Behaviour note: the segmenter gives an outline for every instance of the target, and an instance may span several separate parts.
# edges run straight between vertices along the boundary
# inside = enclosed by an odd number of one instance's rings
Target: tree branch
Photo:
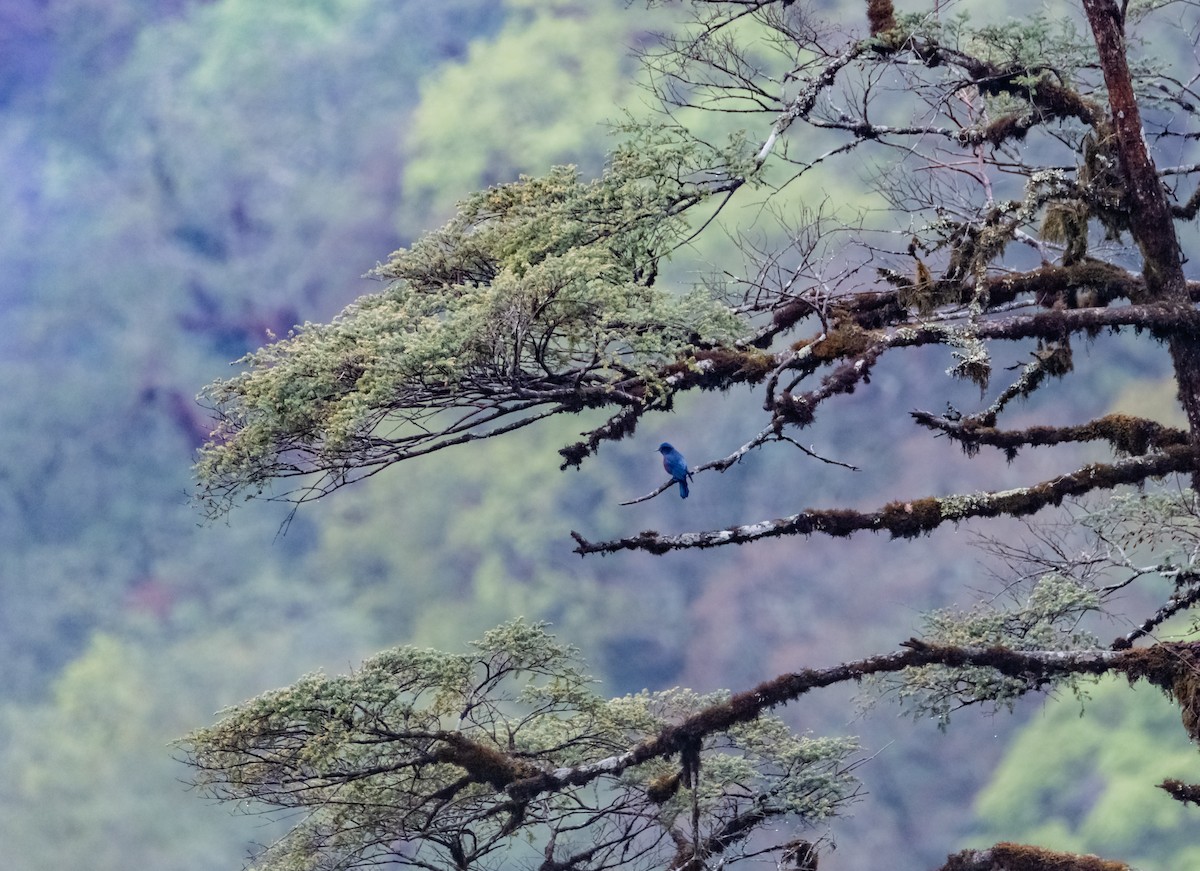
[[[1200,785],[1185,783],[1176,779],[1166,779],[1157,785],[1178,801],[1185,804],[1189,803],[1200,804]]]
[[[1197,342],[1192,336],[1200,333],[1200,313],[1192,309],[1180,311],[1160,306],[1132,305],[1115,308],[1060,310],[980,321],[971,325],[969,335],[950,326],[931,324],[898,327],[869,333],[855,329],[836,330],[811,348],[811,353],[781,352],[780,369],[797,368],[807,372],[832,359],[847,359],[845,363],[824,379],[818,388],[798,395],[785,390],[773,406],[774,418],[805,427],[814,420],[816,405],[832,396],[852,392],[860,382],[868,380],[871,369],[884,352],[893,348],[953,343],[963,335],[978,340],[1015,340],[1031,338],[1059,339],[1076,332],[1097,332],[1106,328],[1133,326],[1187,336],[1186,341]]]
[[[984,445],[1003,449],[1010,459],[1015,456],[1018,448],[1056,445],[1063,443],[1101,440],[1109,442],[1116,450],[1128,455],[1144,454],[1151,449],[1159,450],[1188,443],[1188,435],[1183,431],[1147,419],[1121,414],[1108,415],[1081,425],[1060,427],[1037,426],[1015,431],[1003,431],[981,423],[975,418],[953,419],[918,410],[910,414],[919,424],[941,432],[962,444],[964,451],[971,455]]]
[[[627,769],[656,758],[669,757],[697,744],[702,738],[754,719],[769,709],[794,700],[811,690],[860,679],[869,675],[891,673],[928,665],[993,668],[1005,675],[1036,680],[1070,674],[1101,674],[1115,670],[1152,680],[1163,676],[1145,663],[1147,650],[1116,651],[1106,650],[1065,651],[1044,650],[1018,651],[1002,648],[974,648],[927,644],[915,639],[905,643],[905,650],[845,663],[826,669],[810,669],[782,675],[700,712],[621,753],[595,762],[544,772],[508,785],[507,793],[516,800],[527,801],[541,794],[587,784],[601,777],[618,775]]]
[[[1200,601],[1200,576],[1187,571],[1176,578],[1176,590],[1169,600],[1134,630],[1116,639],[1112,644],[1112,649],[1129,649],[1135,641],[1147,636],[1158,626],[1173,616],[1192,607]],[[1181,589],[1186,585],[1190,585],[1190,589],[1185,592]]]
[[[1093,464],[1030,487],[1002,491],[937,497],[890,503],[874,513],[849,510],[810,510],[786,517],[723,529],[667,536],[651,530],[628,538],[592,543],[573,530],[577,554],[611,553],[623,550],[642,550],[657,554],[677,550],[739,544],[776,536],[821,533],[839,538],[860,531],[886,531],[896,538],[908,538],[932,531],[942,524],[982,517],[1029,515],[1045,507],[1059,504],[1067,497],[1129,484],[1139,484],[1150,478],[1175,473],[1191,473],[1197,464],[1190,446],[1170,446],[1162,452],[1121,459],[1109,464]]]

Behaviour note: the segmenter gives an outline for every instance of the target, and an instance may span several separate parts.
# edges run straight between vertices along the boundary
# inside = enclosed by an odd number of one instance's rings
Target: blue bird
[[[682,454],[677,451],[671,444],[664,442],[657,449],[662,456],[664,468],[674,481],[679,483],[680,496],[685,499],[689,496],[688,482],[690,474],[687,464]]]

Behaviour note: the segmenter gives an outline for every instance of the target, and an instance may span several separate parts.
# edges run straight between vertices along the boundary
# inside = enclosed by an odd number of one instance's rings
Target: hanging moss
[[[856,356],[864,352],[870,345],[874,337],[851,320],[840,324],[823,339],[811,345],[811,353],[818,360],[826,361]]]
[[[867,0],[867,14],[870,34],[874,37],[880,36],[896,28],[896,23],[893,5],[891,0]]]
[[[1087,237],[1089,212],[1086,203],[1080,200],[1073,199],[1052,203],[1046,210],[1041,229],[1041,236],[1045,240],[1063,245],[1062,266],[1071,266],[1081,261],[1087,252],[1088,244]]]
[[[646,785],[646,794],[648,799],[656,804],[663,804],[668,801],[678,792],[681,781],[681,772],[675,772],[662,774],[648,781]]]

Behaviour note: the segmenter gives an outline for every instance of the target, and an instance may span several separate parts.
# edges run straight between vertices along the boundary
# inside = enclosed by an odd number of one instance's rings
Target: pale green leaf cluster
[[[1195,572],[1200,564],[1200,502],[1192,489],[1161,490],[1115,494],[1103,503],[1090,509],[1080,520],[1081,524],[1096,534],[1100,541],[1112,547],[1126,559],[1153,559],[1161,572]]]
[[[1064,650],[1095,646],[1097,639],[1078,625],[1083,615],[1097,611],[1101,604],[1099,595],[1093,588],[1063,574],[1049,573],[1037,579],[1022,602],[1012,609],[994,601],[965,611],[938,610],[926,615],[923,639],[932,643],[977,647],[984,646],[1003,646],[1014,649]]]
[[[950,16],[931,16],[924,12],[897,14],[898,31],[909,38],[927,39],[938,45],[992,65],[1012,76],[1012,81],[1035,93],[1045,80],[1055,85],[1077,86],[1088,70],[1095,67],[1096,53],[1094,45],[1073,19],[1063,16],[1052,17],[1043,11],[1017,18],[1012,17],[1005,11],[995,20],[988,20],[977,11],[962,11]],[[1000,89],[994,93],[981,93],[988,117],[994,119],[1031,110],[1030,101],[1006,89]]]
[[[999,24],[980,28],[970,35],[969,46],[971,52],[977,56],[1006,67],[1026,70],[1034,84],[1043,72],[1051,72],[1060,81],[1070,81],[1079,68],[1093,61],[1096,52],[1091,38],[1081,33],[1072,19],[1065,16],[1050,16],[1042,11],[1029,16],[1009,20]]]
[[[1080,624],[1084,618],[1101,610],[1101,598],[1095,588],[1063,573],[1046,573],[1036,580],[1022,600],[1012,604],[991,601],[966,610],[940,609],[925,615],[922,639],[931,644],[978,648],[999,647],[1015,650],[1064,650],[1089,649],[1099,646],[1099,639]],[[1045,688],[1046,680],[1005,676],[990,668],[950,668],[936,665],[910,669],[884,685],[893,690],[914,717],[932,717],[945,726],[953,711],[970,704],[985,704],[994,708],[1010,708],[1016,699],[1034,689]],[[1057,680],[1056,684],[1081,693],[1081,678],[1069,676]]]
[[[1059,82],[1070,82],[1081,67],[1094,62],[1095,48],[1090,38],[1081,33],[1074,20],[1064,16],[1050,16],[1043,11],[1017,18],[1007,17],[1002,21],[980,24],[979,17],[964,10],[939,21],[918,13],[900,17],[904,27],[933,36],[939,43],[962,51],[982,60],[1015,72],[1024,71],[1033,85],[1043,73],[1050,72]]]
[[[695,801],[712,820],[726,820],[750,808],[770,816],[789,814],[811,822],[825,819],[856,795],[857,780],[850,776],[847,761],[859,748],[852,738],[813,737],[797,735],[778,717],[765,715],[707,739],[702,748],[701,772],[694,789],[683,788],[664,804],[663,813],[670,819],[690,813]],[[654,733],[710,706],[728,702],[728,692],[701,694],[681,687],[661,692],[639,694],[610,700],[609,712],[624,720],[630,739]],[[629,784],[645,784],[647,777],[679,770],[677,765],[660,760],[627,773],[623,779]]]
[[[747,325],[729,308],[702,289],[681,295],[654,284],[659,264],[683,239],[688,227],[681,215],[748,167],[745,141],[734,138],[727,147],[711,148],[683,140],[671,127],[640,126],[613,156],[609,170],[599,179],[584,182],[570,166],[477,193],[461,203],[456,217],[376,269],[375,276],[390,281],[387,291],[359,299],[330,324],[308,324],[242,360],[249,367],[236,377],[210,385],[205,394],[221,420],[196,467],[207,499],[213,507],[247,488],[261,488],[269,479],[323,470],[334,482],[358,469],[437,449],[453,438],[474,438],[503,417],[529,421],[531,409],[547,404],[559,411],[606,404],[630,377],[653,384],[662,366],[684,358],[695,344],[729,343],[744,333]]]
[[[811,820],[821,820],[833,815],[845,801],[854,796],[857,782],[849,776],[844,762],[859,748],[853,739],[828,737],[816,738],[794,734],[778,717],[764,716],[732,729],[728,736],[736,753],[716,756],[715,761],[731,766],[744,765],[744,770],[723,781],[738,790],[749,788],[756,793],[754,801],[761,809],[796,814]],[[711,763],[701,780],[700,791],[715,779]],[[729,800],[728,786],[725,798]]]
[[[658,759],[582,787],[545,795],[518,811],[504,789],[511,779],[601,761],[729,697],[727,693],[704,695],[681,689],[604,700],[596,694],[573,649],[556,643],[543,626],[518,620],[492,630],[465,655],[402,647],[380,653],[349,676],[312,675],[228,710],[216,725],[196,732],[183,741],[198,786],[220,798],[302,810],[303,820],[259,858],[264,869],[355,867],[419,848],[442,857],[430,867],[453,867],[455,845],[467,828],[481,855],[502,845],[506,855],[522,855],[523,845],[547,839],[562,857],[604,841],[619,830],[651,854],[672,847],[675,837],[711,839],[739,833],[719,846],[724,851],[767,818],[813,823],[828,817],[857,793],[847,760],[857,748],[849,739],[816,739],[794,735],[778,718],[766,716],[704,739],[695,786],[677,785],[668,795],[651,795],[651,784],[678,773],[680,763]],[[690,828],[697,809],[700,829]]]

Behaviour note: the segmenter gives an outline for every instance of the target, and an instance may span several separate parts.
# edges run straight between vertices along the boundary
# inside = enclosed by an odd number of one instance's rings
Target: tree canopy
[[[1067,498],[1192,468],[1192,436],[1150,421],[1108,415],[1082,424],[1003,431],[997,421],[1013,401],[1072,371],[1072,339],[1130,327],[1168,345],[1190,427],[1198,422],[1195,316],[1174,224],[1194,218],[1194,207],[1170,204],[1162,178],[1179,190],[1195,173],[1187,164],[1156,170],[1148,144],[1179,143],[1162,101],[1190,104],[1170,73],[1128,65],[1120,13],[1087,3],[1095,41],[1081,36],[1069,20],[972,27],[963,16],[894,16],[887,4],[872,5],[869,36],[845,32],[790,3],[695,3],[692,30],[646,50],[645,60],[668,121],[629,123],[603,177],[584,183],[569,169],[496,187],[464,200],[455,218],[376,270],[389,289],[358,301],[330,325],[308,324],[247,358],[245,372],[208,389],[220,423],[198,466],[202,499],[218,514],[236,497],[288,480],[282,499],[308,500],[391,464],[439,449],[512,431],[555,414],[607,408],[611,415],[562,451],[564,466],[580,465],[606,441],[630,436],[648,412],[669,410],[683,392],[751,385],[758,390],[766,416],[735,452],[697,464],[696,472],[727,471],[765,442],[791,442],[831,400],[865,386],[881,358],[920,346],[943,346],[954,356],[948,375],[989,387],[997,347],[1032,339],[1028,361],[992,403],[977,411],[917,412],[915,422],[971,451],[992,445],[1011,455],[1025,447],[1084,442],[1108,444],[1119,457],[1001,493],[917,496],[864,513],[810,511],[707,533],[579,542],[579,552],[704,547],[782,534],[884,530],[903,537],[975,516],[1027,514]],[[741,260],[683,294],[656,281],[668,258],[684,256],[695,236],[716,227],[743,196],[777,216],[780,249],[743,237]],[[789,190],[848,161],[873,185],[874,202],[854,214],[788,200]],[[704,138],[687,125],[702,110],[748,125],[719,140]]]
[[[662,761],[634,768],[623,758],[595,762],[725,700],[679,689],[606,700],[594,694],[572,651],[548,636],[543,627],[515,622],[488,633],[469,655],[444,654],[410,647],[393,649],[365,662],[357,673],[336,679],[315,674],[282,691],[266,694],[188,739],[199,782],[224,798],[315,809],[262,857],[272,867],[334,868],[394,859],[419,867],[498,867],[544,855],[547,867],[654,868],[678,864],[697,850],[737,858],[747,838],[763,821],[788,817],[819,822],[853,797],[857,787],[846,760],[855,748],[851,740],[795,737],[779,719],[761,715],[711,736],[697,735],[692,766],[706,769],[704,788]],[[583,788],[561,791],[538,782],[550,770]],[[511,790],[512,800],[496,805],[496,790]],[[684,802],[680,782],[695,799]]]
[[[654,285],[657,251],[677,243],[685,228],[676,215],[685,205],[710,196],[710,186],[695,181],[670,182],[658,173],[687,179],[698,163],[696,150],[640,140],[616,154],[612,170],[597,182],[582,182],[570,168],[490,190],[468,200],[451,223],[395,256],[375,273],[395,281],[387,292],[361,299],[330,325],[309,325],[251,357],[252,368],[241,377],[215,386],[209,395],[221,415],[220,448],[205,452],[199,473],[214,484],[213,495],[235,495],[242,487],[316,470],[326,473],[314,492],[325,492],[379,467],[457,443],[513,429],[558,412],[638,400],[622,398],[621,381],[632,378],[644,385],[687,350],[698,331],[730,343],[741,326],[730,310],[699,293],[680,297]]]
[[[817,825],[855,794],[849,742],[792,737],[769,713],[814,691],[859,681],[944,725],[963,708],[1007,708],[1031,693],[1078,692],[1104,674],[1154,685],[1178,704],[1187,736],[1200,740],[1197,643],[1162,639],[1163,627],[1198,601],[1195,488],[1117,496],[1169,476],[1200,484],[1200,285],[1187,280],[1185,243],[1200,209],[1191,47],[1174,26],[1172,4],[1118,5],[1112,0],[1082,0],[1082,15],[995,23],[943,9],[900,15],[887,0],[870,0],[864,22],[831,22],[789,0],[690,0],[688,25],[641,47],[657,117],[624,119],[605,173],[590,182],[569,166],[495,186],[463,199],[454,217],[374,270],[387,288],[354,303],[330,324],[307,323],[242,360],[245,370],[205,391],[218,423],[197,464],[203,506],[218,516],[244,495],[306,503],[403,461],[511,433],[557,415],[580,414],[588,429],[560,450],[563,469],[580,466],[691,391],[751,391],[762,414],[739,413],[737,445],[692,464],[693,474],[738,473],[770,443],[795,447],[797,461],[851,465],[838,455],[801,445],[799,433],[867,387],[884,363],[924,347],[942,351],[948,378],[978,387],[976,408],[912,409],[912,423],[970,456],[1084,444],[1096,447],[1094,462],[1050,468],[1034,480],[970,493],[913,492],[866,511],[853,504],[669,535],[649,530],[599,542],[574,532],[578,554],[686,550],[813,533],[841,537],[869,530],[907,539],[971,519],[1025,518],[1074,498],[1103,498],[1072,517],[1070,536],[1039,533],[1033,546],[998,537],[989,545],[1010,567],[1003,596],[926,615],[923,631],[894,650],[820,667],[798,667],[740,693],[709,697],[678,691],[605,701],[587,691],[582,666],[539,626],[506,623],[464,656],[397,647],[344,678],[313,676],[235,708],[184,743],[198,783],[219,797],[305,811],[301,823],[262,856],[267,867],[346,867],[391,862],[430,868],[494,867],[514,857],[546,869],[707,868],[761,856],[815,869],[820,837],[776,836],[773,821]],[[1044,406],[1035,425],[1007,425],[1021,401],[1078,376],[1076,354],[1106,332],[1153,344],[1169,362],[1185,427],[1119,412],[1066,423]],[[951,856],[943,868],[1124,869],[1121,863],[1004,842]],[[1135,587],[1154,602],[1109,643],[1092,627]],[[845,203],[813,196],[824,180],[857,174],[860,195]],[[712,235],[736,241],[737,261],[697,266]],[[1171,778],[1160,784],[1170,798],[1195,802],[1200,788]],[[899,384],[924,397],[929,384]]]

